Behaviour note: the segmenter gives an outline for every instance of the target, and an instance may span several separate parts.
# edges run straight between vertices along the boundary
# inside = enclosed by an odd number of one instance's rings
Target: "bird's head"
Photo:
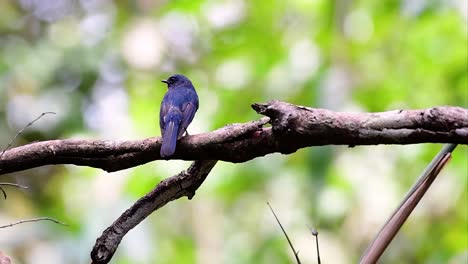
[[[166,80],[162,80],[162,82],[166,83],[168,86],[168,88],[172,88],[177,86],[192,85],[191,81],[186,77],[182,75],[178,74],[174,74],[176,75],[173,75]]]

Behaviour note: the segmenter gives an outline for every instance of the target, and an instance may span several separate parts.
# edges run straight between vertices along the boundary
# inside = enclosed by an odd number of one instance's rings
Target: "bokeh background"
[[[289,1],[245,0],[114,1],[106,0],[1,0],[0,5],[0,146],[5,147],[18,131],[42,112],[54,111],[57,115],[47,115],[19,136],[13,146],[41,140],[73,138],[113,139],[139,139],[159,135],[158,118],[159,105],[166,88],[160,81],[174,73],[182,73],[190,77],[197,89],[202,104],[189,130],[192,134],[205,132],[233,123],[260,118],[250,107],[251,103],[278,99],[298,104],[341,111],[379,111],[421,108],[443,105],[468,106],[468,3],[464,0],[407,0],[401,1],[293,0]],[[294,263],[293,255],[266,204],[270,201],[305,263],[316,263],[314,238],[306,226],[316,227],[319,232],[321,255],[324,263],[356,263],[366,247],[420,173],[442,146],[435,143],[407,146],[316,147],[300,150],[288,156],[275,154],[240,164],[218,163],[192,201],[180,199],[157,211],[124,238],[112,262],[119,263]],[[15,263],[89,263],[89,253],[97,237],[128,207],[162,180],[187,168],[190,161],[158,161],[115,173],[77,166],[48,166],[1,176],[0,182],[13,182],[29,186],[27,191],[8,188],[8,200],[0,200],[0,225],[28,218],[48,216],[70,224],[66,227],[46,222],[25,224],[0,230],[0,250],[12,257]],[[467,146],[461,146],[383,257],[382,263],[468,263],[468,235]]]

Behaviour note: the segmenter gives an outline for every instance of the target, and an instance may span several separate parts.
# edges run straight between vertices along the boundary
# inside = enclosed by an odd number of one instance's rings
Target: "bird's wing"
[[[182,123],[180,129],[179,127],[179,131],[178,138],[179,138],[184,134],[187,128],[192,121],[197,110],[197,109],[196,105],[192,102],[188,102],[184,104],[182,108],[182,115],[183,113],[182,119]]]
[[[162,137],[164,135],[165,127],[165,121],[164,119],[168,112],[170,108],[170,104],[164,100],[163,101],[160,108],[160,120],[159,120]]]

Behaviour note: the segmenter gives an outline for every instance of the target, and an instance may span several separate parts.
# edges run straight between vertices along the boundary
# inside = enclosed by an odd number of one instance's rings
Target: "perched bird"
[[[166,157],[170,156],[175,152],[177,140],[186,132],[187,128],[192,121],[199,106],[199,99],[194,87],[189,79],[182,75],[176,74],[166,80],[161,80],[168,85],[168,89],[161,103],[160,112],[160,127],[162,135],[162,144],[160,152],[161,157]]]

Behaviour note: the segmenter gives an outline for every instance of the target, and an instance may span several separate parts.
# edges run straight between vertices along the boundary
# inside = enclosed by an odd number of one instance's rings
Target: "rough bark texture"
[[[96,241],[91,253],[92,264],[99,264],[108,263],[112,257],[125,234],[137,225],[154,211],[173,200],[186,196],[190,199],[194,196],[196,191],[206,178],[209,173],[216,163],[216,160],[207,160],[203,161],[194,161],[188,170],[162,181],[149,193],[140,199],[120,216],[110,227],[108,227]]]
[[[178,143],[176,152],[170,159],[197,160],[221,160],[231,162],[243,162],[275,152],[287,154],[308,146],[327,145],[350,145],[403,144],[428,143],[449,143],[468,144],[468,110],[460,107],[440,107],[418,110],[400,110],[378,113],[361,113],[337,112],[294,105],[278,101],[272,101],[267,104],[255,104],[251,106],[259,113],[270,117],[247,123],[229,125],[213,132],[184,137]],[[58,164],[72,164],[100,168],[110,172],[137,166],[155,160],[163,159],[159,155],[161,140],[158,136],[150,139],[127,141],[90,140],[71,139],[37,142],[11,149],[5,152],[0,162],[0,175],[45,165]],[[263,127],[269,121],[272,127]]]

